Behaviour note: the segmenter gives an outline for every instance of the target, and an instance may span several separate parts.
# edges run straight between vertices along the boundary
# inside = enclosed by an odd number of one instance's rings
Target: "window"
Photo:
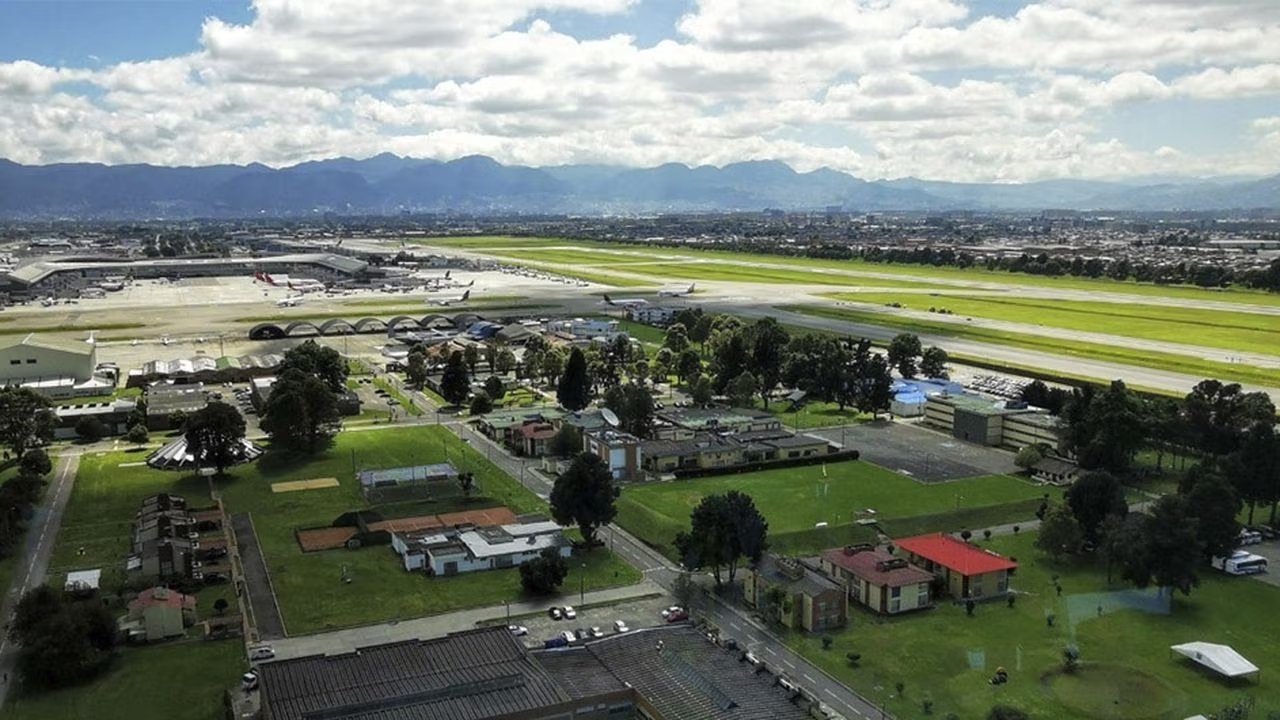
[[[923,608],[928,606],[929,599],[927,593],[922,593],[918,596],[917,607],[919,608]]]
[[[891,590],[890,597],[896,599],[901,597],[901,587],[892,587]]]
[[[10,360],[10,364],[13,365],[19,365],[21,364],[21,360],[17,359],[12,359],[14,360]]]
[[[36,364],[37,360],[33,358],[30,358],[26,359],[26,364]]]

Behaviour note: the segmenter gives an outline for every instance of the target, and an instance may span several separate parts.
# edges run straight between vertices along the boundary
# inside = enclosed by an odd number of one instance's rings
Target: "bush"
[[[967,529],[962,529],[960,535],[963,540],[967,543],[972,537],[972,532]]]
[[[990,540],[992,536],[992,530],[986,528],[983,532],[984,540]]]
[[[74,430],[79,437],[87,441],[95,441],[100,439],[106,435],[108,430],[104,423],[98,418],[93,416],[83,416],[76,424]]]
[[[933,706],[934,704],[932,700],[922,700],[922,710],[923,714],[927,715],[931,715],[933,711]]]
[[[859,653],[853,652],[846,652],[846,660],[850,666],[855,666],[859,663],[861,656]]]
[[[827,635],[822,637],[822,644],[824,650],[829,650],[832,645],[834,640],[832,636]]]
[[[905,696],[905,685],[903,681],[899,681],[895,683],[895,689],[899,697]]]
[[[53,466],[46,451],[42,448],[33,448],[26,451],[22,456],[20,462],[20,469],[23,473],[35,476],[43,476],[51,472]]]

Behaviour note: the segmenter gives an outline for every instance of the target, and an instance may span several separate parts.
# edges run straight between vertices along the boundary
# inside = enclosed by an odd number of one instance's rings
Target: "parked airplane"
[[[459,298],[450,300],[446,298],[438,299],[430,299],[426,302],[430,305],[445,306],[467,302],[470,294],[470,290],[468,290]]]
[[[287,297],[277,301],[277,307],[297,307],[302,301],[302,297]]]
[[[603,300],[604,304],[617,307],[622,307],[627,309],[631,309],[646,306],[650,303],[642,298],[622,298],[615,300],[610,298],[609,294],[603,294]]]
[[[675,297],[689,295],[693,294],[695,291],[695,283],[691,283],[687,288],[681,288],[677,287],[660,289],[658,295],[665,297]]]
[[[287,283],[287,287],[291,290],[302,293],[322,292],[327,288],[321,281],[306,279],[299,279],[297,280],[291,280]]]

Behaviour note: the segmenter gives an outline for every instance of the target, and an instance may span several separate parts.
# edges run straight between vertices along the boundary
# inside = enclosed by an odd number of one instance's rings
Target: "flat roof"
[[[1017,563],[988,550],[982,549],[943,533],[936,533],[897,540],[894,543],[901,549],[917,556],[922,557],[948,569],[970,576],[1005,570],[1016,569]]]
[[[332,253],[296,253],[261,257],[124,259],[116,258],[42,258],[23,265],[9,272],[10,279],[29,284],[37,283],[56,273],[90,270],[112,271],[124,275],[136,268],[165,272],[176,276],[192,274],[193,269],[226,266],[230,272],[248,272],[273,266],[307,264],[317,265],[348,274],[355,274],[367,268],[369,264],[362,260]]]

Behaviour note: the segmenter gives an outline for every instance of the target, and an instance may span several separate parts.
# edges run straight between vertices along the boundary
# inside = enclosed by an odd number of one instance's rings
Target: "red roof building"
[[[944,579],[954,597],[965,599],[977,599],[1004,596],[1008,590],[1008,578],[1017,569],[1017,563],[995,553],[978,547],[946,534],[938,533],[897,540],[896,544],[916,564]]]
[[[821,568],[825,574],[843,584],[850,599],[882,614],[892,614],[930,607],[932,603],[930,586],[934,578],[933,574],[912,565],[905,559],[875,549],[868,545],[856,545],[826,551],[820,558]]]

